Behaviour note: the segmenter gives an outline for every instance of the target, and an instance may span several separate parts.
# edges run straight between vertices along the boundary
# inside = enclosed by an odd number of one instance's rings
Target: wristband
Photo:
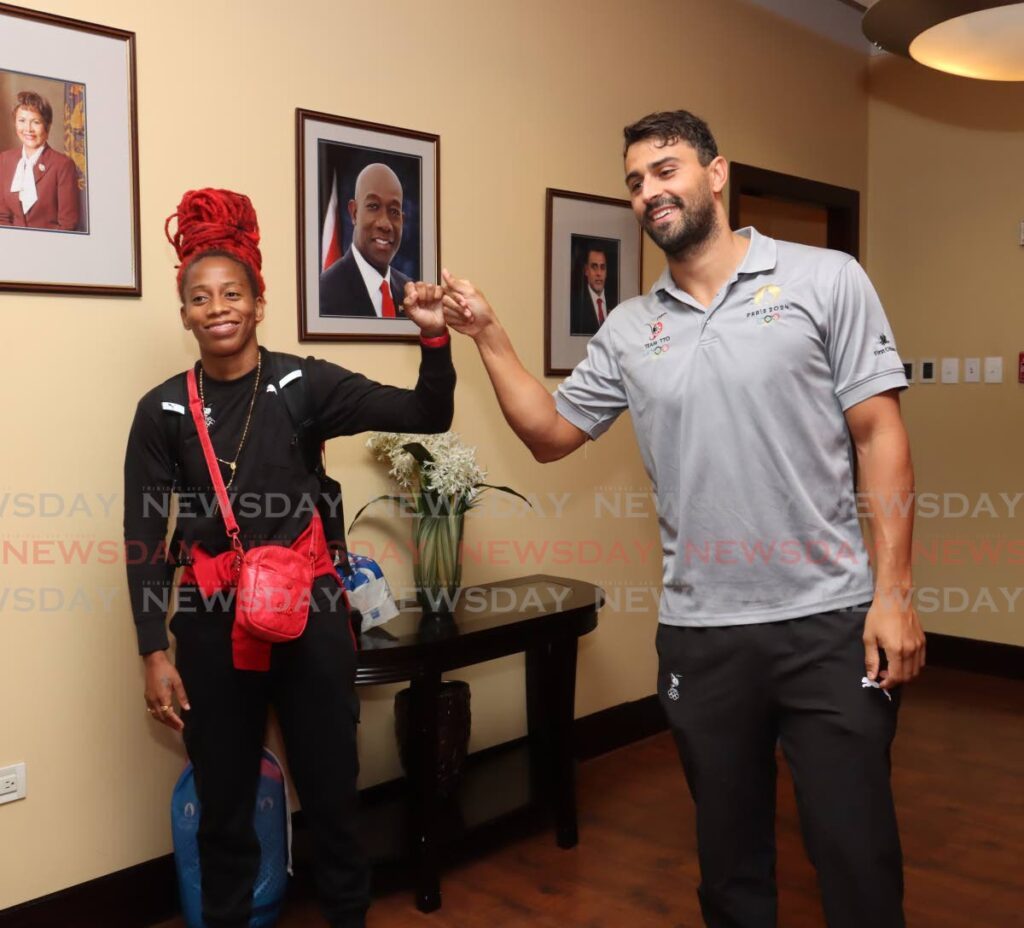
[[[450,343],[450,334],[446,330],[442,335],[431,337],[426,337],[420,334],[420,343],[423,347],[434,348],[440,348]]]

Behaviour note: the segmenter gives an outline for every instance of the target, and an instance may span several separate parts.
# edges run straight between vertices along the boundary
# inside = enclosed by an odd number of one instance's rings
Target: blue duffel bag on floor
[[[276,922],[283,906],[288,876],[291,872],[291,823],[283,772],[280,763],[272,752],[263,748],[254,823],[261,847],[261,862],[254,889],[250,928],[271,928]],[[196,792],[192,764],[187,764],[172,793],[171,812],[174,852],[183,917],[188,928],[207,928],[202,918],[200,873],[197,841],[200,807]]]

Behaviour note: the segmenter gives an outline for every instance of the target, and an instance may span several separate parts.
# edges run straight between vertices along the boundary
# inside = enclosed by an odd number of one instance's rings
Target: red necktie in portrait
[[[600,325],[605,319],[605,314],[603,304],[603,299],[599,297],[597,298],[598,320]]]
[[[382,296],[382,318],[396,318],[396,310],[388,282],[383,280],[380,289]]]

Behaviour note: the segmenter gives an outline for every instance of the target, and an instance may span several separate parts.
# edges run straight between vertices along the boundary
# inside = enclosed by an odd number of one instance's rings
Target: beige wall
[[[967,357],[1002,356],[1005,381],[1001,384],[917,385],[906,394],[903,404],[913,447],[919,494],[916,579],[923,618],[929,631],[1024,645],[1022,580],[1024,493],[1021,464],[1024,447],[1024,387],[1017,383],[1017,355],[1024,347],[1021,311],[1024,251],[1018,243],[1020,222],[1024,217],[1024,85],[965,80],[934,72],[898,58],[882,57],[872,62],[870,83],[869,208],[867,213],[868,269],[888,309],[902,356],[913,359],[955,357]]]
[[[480,282],[501,312],[528,368],[541,372],[545,187],[621,196],[621,126],[653,109],[687,106],[710,120],[727,155],[746,162],[863,190],[867,169],[864,59],[732,0],[666,0],[483,3],[458,0],[389,3],[386,32],[374,25],[378,5],[328,0],[145,3],[128,0],[40,0],[46,10],[133,30],[138,36],[143,283],[141,301],[0,294],[5,330],[0,398],[6,440],[0,457],[3,492],[86,494],[93,516],[3,518],[3,538],[113,540],[120,538],[120,472],[124,442],[136,400],[145,390],[190,363],[195,348],[178,326],[171,250],[162,238],[162,222],[187,187],[224,185],[250,193],[261,215],[269,306],[262,341],[280,350],[295,351],[294,110],[297,106],[441,134],[443,262]],[[0,883],[0,909],[168,853],[167,800],[185,758],[178,739],[148,721],[120,565],[93,562],[81,566],[3,565],[3,588],[54,588],[43,608],[0,609],[0,763],[28,762],[29,797],[0,808],[0,837],[8,853]],[[594,495],[601,487],[645,492],[647,484],[625,419],[603,440],[567,461],[542,468],[508,435],[472,345],[460,342],[454,351],[460,375],[455,426],[475,445],[492,479],[532,494],[571,494],[561,518],[470,516],[467,540],[549,539],[621,541],[634,553],[629,563],[468,564],[465,581],[484,581],[537,570],[592,579],[612,589],[659,587],[655,520],[595,518]],[[608,609],[581,648],[577,713],[585,714],[653,692],[655,611],[649,598],[635,613]],[[522,661],[510,659],[458,674],[473,684],[474,748],[522,734]],[[396,775],[390,689],[363,690],[364,719],[360,734],[364,785]],[[318,355],[399,383],[415,380],[415,348],[349,344],[316,348]],[[349,510],[390,487],[356,438],[331,443],[330,468],[343,479]],[[654,280],[661,263],[649,248],[645,278]],[[404,565],[390,572],[396,586],[409,582]]]

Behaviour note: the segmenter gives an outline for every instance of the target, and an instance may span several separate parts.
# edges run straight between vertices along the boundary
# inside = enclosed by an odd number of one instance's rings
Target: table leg
[[[550,641],[546,641],[525,651],[525,683],[527,710],[527,731],[529,740],[530,790],[531,801],[548,809],[552,805],[553,765],[553,746],[550,718],[551,699],[550,686]]]
[[[528,650],[526,656],[527,719],[530,744],[531,784],[535,800],[551,808],[554,814],[558,847],[573,848],[579,842],[575,796],[575,771],[573,730],[577,645],[577,637],[570,635],[556,638]]]
[[[422,674],[410,681],[409,709],[410,717],[409,767],[411,847],[415,871],[415,888],[416,906],[422,912],[431,912],[441,907],[441,897],[437,842],[438,837],[437,750],[438,735],[437,720],[440,685],[440,671],[425,668]]]
[[[570,634],[555,640],[552,644],[550,660],[552,670],[554,691],[552,721],[554,728],[554,799],[557,845],[562,848],[574,848],[578,841],[578,830],[575,785],[574,726],[574,711],[578,639]]]

